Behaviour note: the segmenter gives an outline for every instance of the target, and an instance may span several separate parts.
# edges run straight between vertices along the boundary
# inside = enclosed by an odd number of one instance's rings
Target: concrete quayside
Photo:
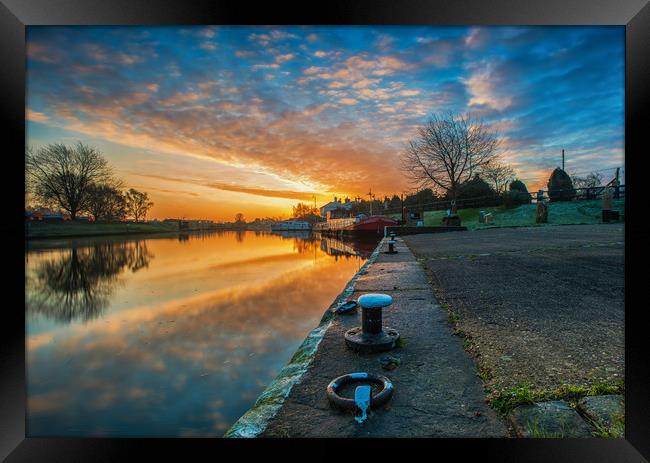
[[[474,364],[463,348],[461,339],[452,335],[452,330],[444,311],[438,304],[427,283],[424,272],[406,245],[398,238],[395,245],[396,254],[385,254],[386,239],[382,240],[371,258],[346,290],[348,299],[356,299],[368,293],[383,293],[392,297],[393,302],[383,313],[384,323],[398,330],[401,338],[396,347],[389,352],[362,354],[349,349],[344,341],[344,333],[360,324],[361,308],[351,314],[335,314],[331,311],[347,298],[339,296],[324,318],[325,322],[317,329],[322,337],[310,355],[309,363],[302,370],[291,386],[283,390],[272,383],[269,389],[277,391],[276,397],[266,391],[251,410],[240,419],[227,433],[227,437],[337,437],[360,436],[385,437],[502,437],[507,435],[506,425],[486,403],[481,381],[476,375]],[[394,395],[386,405],[371,412],[368,420],[362,424],[357,423],[350,413],[331,408],[326,395],[326,387],[335,377],[352,372],[367,372],[387,376],[394,385]],[[382,362],[388,355],[400,365],[389,371],[382,369]],[[276,404],[272,413],[268,402]],[[269,413],[259,413],[264,408]]]
[[[416,257],[409,247],[417,239],[429,242],[427,249],[440,240],[443,245],[458,241],[459,247],[471,240],[468,233],[402,237],[384,238],[367,261],[325,313],[319,326],[311,333],[286,367],[264,392],[252,408],[231,427],[225,437],[593,437],[615,437],[623,431],[623,396],[616,391],[585,393],[574,399],[549,395],[515,405],[506,413],[488,404],[488,384],[480,373],[482,366],[450,317],[448,302],[440,303],[432,283],[428,261],[420,256],[422,249],[415,244]],[[389,380],[392,397],[376,408],[370,407],[367,419],[359,419],[359,413],[334,407],[328,384],[345,374],[358,378],[360,373]],[[376,331],[377,323],[397,341],[384,352],[358,348],[360,332]],[[336,392],[347,399],[368,397],[369,386],[354,388],[354,384],[342,384]],[[343,313],[336,311],[347,301],[359,301],[358,309]],[[598,233],[589,239],[596,239],[610,231],[589,226],[582,228],[578,226],[576,232],[592,230]],[[381,388],[373,384],[371,397],[377,397]],[[531,229],[530,233],[545,235],[547,230]],[[378,293],[385,295],[368,299],[361,296]],[[587,252],[602,247],[585,246]],[[576,249],[583,253],[583,245]]]

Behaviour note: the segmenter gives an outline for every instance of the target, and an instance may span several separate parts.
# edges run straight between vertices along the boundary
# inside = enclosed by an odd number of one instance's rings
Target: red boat
[[[379,233],[383,235],[385,226],[394,226],[398,224],[396,220],[383,216],[369,216],[371,217],[357,218],[355,220],[359,219],[351,227],[352,231],[367,232],[374,232]]]
[[[332,219],[325,222],[314,224],[314,231],[318,231],[326,233],[357,234],[367,234],[371,233],[384,235],[384,226],[393,226],[398,225],[397,221],[388,217],[375,215],[371,216],[360,215],[360,216],[353,218]]]

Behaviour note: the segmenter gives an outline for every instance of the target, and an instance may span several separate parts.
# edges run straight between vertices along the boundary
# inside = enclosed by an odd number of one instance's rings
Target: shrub
[[[571,178],[567,173],[558,167],[554,170],[549,179],[547,184],[550,201],[571,201],[575,196],[575,192]]]
[[[458,204],[459,207],[475,207],[492,206],[498,204],[498,196],[491,186],[486,182],[477,174],[472,179],[467,181],[460,186],[457,196]]]
[[[529,204],[531,201],[531,195],[527,192],[523,192],[519,190],[515,189],[513,190],[507,191],[502,194],[503,202],[505,208],[508,209],[523,204]]]
[[[525,193],[529,193],[528,192],[526,185],[520,180],[517,179],[512,182],[511,182],[509,186],[509,190],[511,191],[515,190],[516,191],[520,191]]]

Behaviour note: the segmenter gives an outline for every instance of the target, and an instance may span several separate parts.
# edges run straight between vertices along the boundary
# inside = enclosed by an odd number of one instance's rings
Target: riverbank
[[[380,244],[370,260],[346,290],[353,300],[366,293],[378,292],[390,294],[395,302],[384,311],[384,325],[400,331],[401,343],[388,354],[399,359],[400,365],[390,371],[383,371],[380,360],[386,353],[358,355],[346,347],[343,336],[345,331],[360,324],[360,311],[347,315],[327,313],[318,329],[321,339],[307,355],[301,356],[300,351],[293,357],[303,360],[298,377],[292,379],[293,385],[281,396],[264,393],[253,408],[225,436],[234,437],[502,437],[507,435],[507,428],[485,401],[485,395],[471,359],[463,349],[461,340],[454,336],[444,310],[440,307],[427,284],[423,270],[402,240],[398,237],[397,254],[384,254],[385,240]],[[337,376],[358,371],[385,374],[393,383],[396,393],[387,405],[372,412],[363,426],[356,423],[351,413],[338,411],[330,407],[325,392],[328,383]],[[259,411],[270,399],[276,407],[266,414]],[[283,384],[282,373],[268,389],[272,390]],[[259,417],[254,426],[246,426],[248,417]]]
[[[223,227],[203,228],[199,228],[192,223],[188,229],[180,230],[177,222],[118,223],[109,223],[75,222],[65,221],[67,222],[26,222],[25,227],[26,239],[68,238],[116,235],[145,234],[163,233],[185,231],[193,232],[196,231],[245,231],[245,229],[232,227],[228,228]]]
[[[522,227],[558,225],[598,224],[602,222],[602,200],[582,200],[578,201],[571,201],[548,203],[548,224],[538,225],[535,222],[537,204],[527,204],[508,209],[501,206],[497,207],[491,207],[459,209],[457,213],[461,216],[462,225],[471,230],[507,227]],[[424,226],[440,225],[443,217],[446,215],[446,211],[429,211],[424,213]],[[481,210],[493,214],[493,224],[483,224],[479,222],[479,214]],[[621,221],[624,221],[625,207],[625,199],[613,200],[614,209],[620,211]]]
[[[525,204],[508,209],[502,206],[494,207],[468,208],[458,209],[458,213],[461,218],[462,225],[470,230],[477,230],[509,227],[540,227],[556,225],[567,225],[598,224],[602,222],[602,200],[581,200],[549,203],[548,224],[536,224],[536,204]],[[438,211],[425,211],[423,215],[424,226],[442,226],[442,219],[446,214],[445,210]],[[613,208],[620,212],[621,223],[625,219],[625,199],[613,200]],[[489,224],[479,223],[479,215],[482,210],[493,215],[493,222]],[[400,219],[400,214],[390,214],[391,218]]]

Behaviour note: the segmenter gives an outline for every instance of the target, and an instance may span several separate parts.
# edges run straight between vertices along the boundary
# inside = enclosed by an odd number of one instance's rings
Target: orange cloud
[[[281,190],[272,190],[236,185],[232,185],[221,183],[212,183],[207,185],[208,187],[226,191],[230,191],[250,194],[260,196],[273,197],[290,199],[312,201],[314,194],[318,198],[322,196],[318,193],[312,192],[304,192]]]
[[[35,111],[28,108],[26,111],[26,120],[43,123],[47,122],[50,118],[45,114],[41,112]]]

